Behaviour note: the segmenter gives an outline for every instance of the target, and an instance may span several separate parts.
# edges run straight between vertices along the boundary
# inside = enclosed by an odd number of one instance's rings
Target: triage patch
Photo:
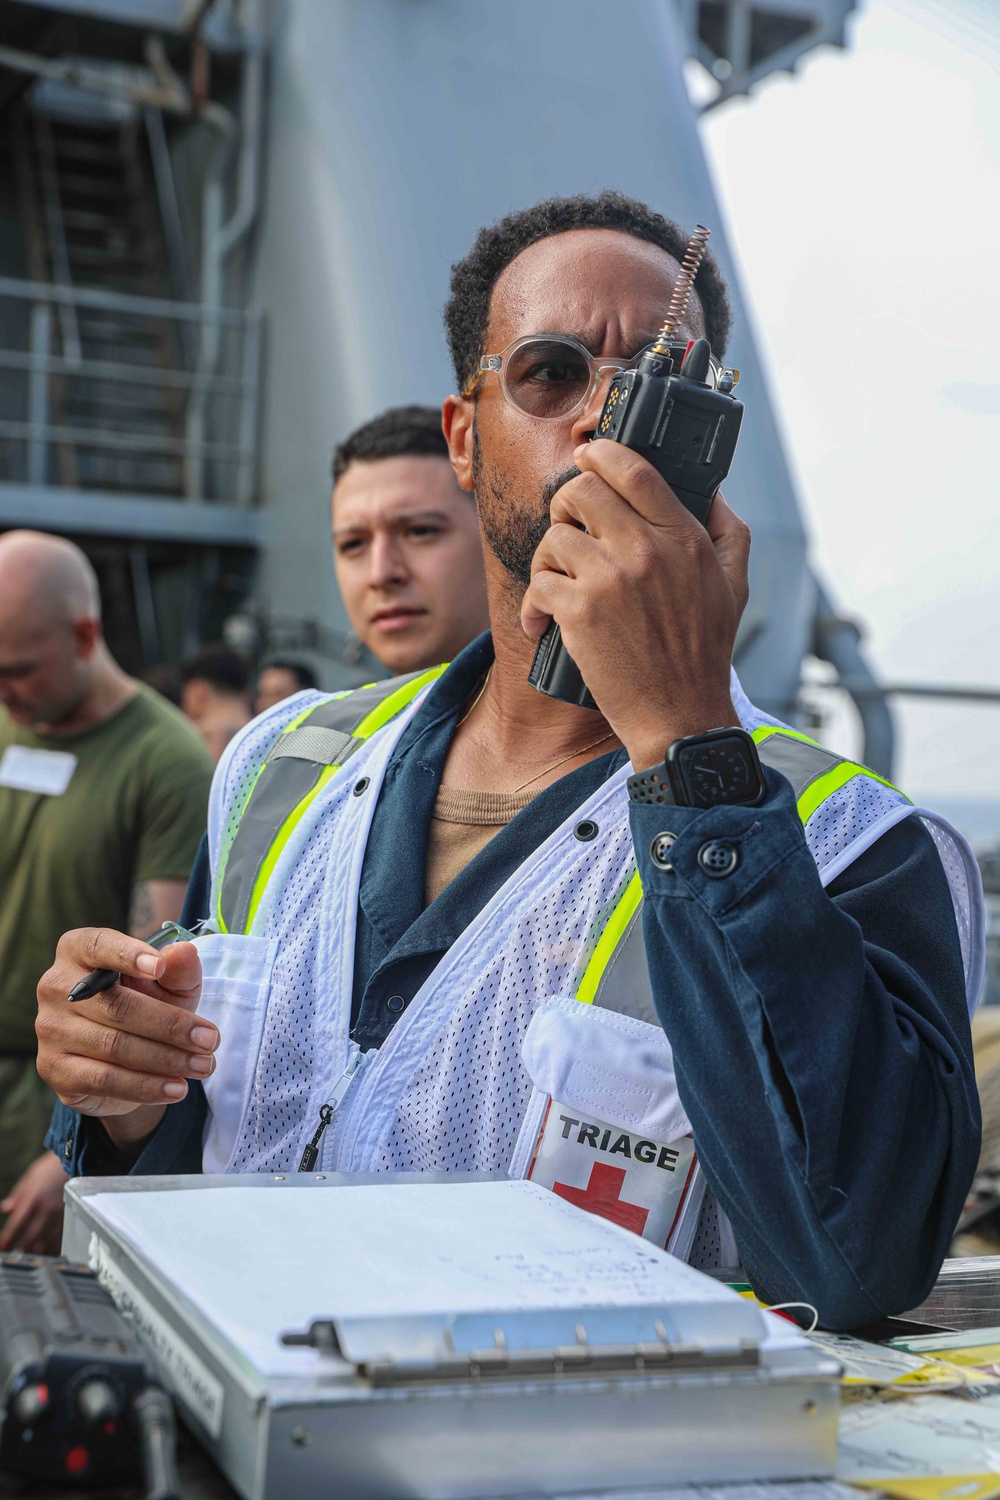
[[[669,1250],[678,1227],[697,1163],[692,1137],[688,1135],[668,1144],[638,1136],[584,1115],[552,1099],[549,1104],[539,1134],[528,1178],[577,1206],[601,1216]]]

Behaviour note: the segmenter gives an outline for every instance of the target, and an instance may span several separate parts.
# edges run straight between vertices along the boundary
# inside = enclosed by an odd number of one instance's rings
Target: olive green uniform
[[[39,1152],[54,1099],[34,1072],[36,986],[51,962],[61,933],[80,926],[105,926],[126,931],[133,888],[149,880],[187,880],[204,829],[212,766],[208,751],[190,723],[160,696],[144,688],[107,721],[75,735],[45,736],[15,724],[0,707],[0,1198]],[[21,783],[59,785],[69,772],[62,792],[27,789]]]

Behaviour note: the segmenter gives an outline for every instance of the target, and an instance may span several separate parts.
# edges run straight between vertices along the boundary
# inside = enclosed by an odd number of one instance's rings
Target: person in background
[[[97,577],[82,551],[67,540],[28,531],[11,531],[0,538],[0,942],[0,1212],[5,1216],[0,1249],[59,1250],[64,1172],[52,1152],[39,1155],[55,1098],[35,1072],[35,989],[65,928],[95,925],[147,936],[166,920],[177,920],[204,823],[212,768],[210,756],[180,713],[120,669],[103,641]]]
[[[217,762],[233,735],[253,718],[250,703],[250,674],[244,659],[222,642],[207,644],[181,666],[182,683],[181,704],[182,711],[194,724],[208,745],[213,761]]]
[[[176,707],[180,709],[183,686],[183,681],[179,668],[168,664],[160,664],[143,670],[138,679],[151,688]]]
[[[412,405],[390,409],[358,428],[335,449],[333,465],[332,522],[336,576],[350,622],[363,644],[395,675],[413,672],[450,660],[488,626],[486,583],[476,503],[459,488],[452,470],[438,408]]]
[[[303,664],[285,660],[273,660],[264,664],[259,672],[253,708],[255,716],[300,691],[318,688],[318,679],[312,669]]]

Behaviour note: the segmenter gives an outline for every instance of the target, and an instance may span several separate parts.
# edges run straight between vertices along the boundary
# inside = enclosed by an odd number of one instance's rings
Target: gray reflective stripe
[[[290,758],[284,762],[265,764],[241,817],[223,873],[219,911],[228,932],[241,933],[245,931],[256,881],[278,829],[284,820],[281,810],[291,811],[313,790],[325,768],[314,762]]]
[[[628,923],[622,938],[610,959],[601,978],[592,1003],[596,1006],[614,1011],[657,1026],[660,1022],[654,1004],[644,945],[642,923],[642,902]]]
[[[268,756],[268,763],[285,758],[295,758],[323,765],[341,765],[364,744],[363,740],[354,738],[349,732],[307,724],[280,735]]]
[[[787,777],[797,800],[811,783],[842,762],[844,758],[835,755],[817,746],[778,732],[761,742],[757,747],[760,760]]]
[[[320,727],[352,734],[368,714],[409,682],[423,674],[411,673],[403,676],[390,678],[322,701],[303,718],[298,726],[284,731],[283,737],[291,738],[300,726]]]
[[[277,833],[300,804],[314,791],[327,766],[344,762],[325,759],[335,733],[352,754],[364,741],[354,741],[354,732],[384,701],[422,673],[389,679],[319,703],[298,722],[277,737],[242,813],[223,866],[217,915],[227,932],[240,933],[246,930],[257,881]],[[303,757],[296,749],[311,744],[322,747],[323,755]],[[303,735],[317,736],[323,736],[304,740]]]

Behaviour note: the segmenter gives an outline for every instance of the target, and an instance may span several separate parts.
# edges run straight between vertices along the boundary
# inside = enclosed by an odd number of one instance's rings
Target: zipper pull
[[[297,1171],[302,1172],[312,1172],[315,1168],[318,1158],[321,1139],[334,1114],[334,1108],[332,1104],[326,1102],[319,1111],[320,1122],[309,1144],[305,1147]]]
[[[302,1172],[311,1172],[315,1169],[319,1156],[321,1140],[335,1113],[349,1090],[354,1079],[363,1066],[367,1054],[356,1049],[350,1057],[343,1073],[334,1088],[329,1099],[321,1107],[319,1113],[319,1123],[311,1140],[304,1149],[297,1171]]]

